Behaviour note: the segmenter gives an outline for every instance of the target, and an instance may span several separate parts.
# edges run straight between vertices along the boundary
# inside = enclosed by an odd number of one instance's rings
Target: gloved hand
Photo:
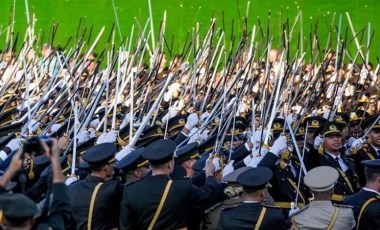
[[[189,115],[187,119],[187,121],[185,125],[185,128],[189,130],[190,130],[195,127],[198,123],[199,122],[199,118],[197,114],[195,113],[193,113]]]
[[[223,174],[221,175],[225,176],[229,174],[234,171],[234,167],[233,166],[234,160],[231,160],[223,169]]]
[[[50,129],[51,131],[51,133],[53,133],[57,131],[59,131],[57,130],[63,126],[60,124],[53,124]]]
[[[247,166],[255,168],[260,163],[263,158],[262,156],[256,156],[255,158],[254,156]]]
[[[105,140],[107,136],[107,133],[105,132],[101,134],[98,138],[96,143],[99,144],[104,143]]]
[[[221,168],[219,161],[219,158],[213,158],[212,162],[214,166],[215,169],[213,170],[216,172],[220,170]]]
[[[364,142],[365,141],[361,138],[359,138],[354,141],[353,142],[351,146],[351,149],[356,148],[356,149],[360,149],[362,146]]]
[[[7,147],[13,152],[17,151],[20,148],[21,144],[25,139],[21,138],[15,138],[11,140],[6,146]]]
[[[68,186],[75,182],[79,180],[78,177],[74,176],[70,176],[70,177],[66,179],[65,184],[67,186]]]
[[[318,148],[323,142],[323,141],[322,137],[318,135],[314,141],[314,146],[313,144],[314,148],[314,149],[318,149]]]
[[[347,147],[349,148],[353,147],[353,144],[355,140],[356,140],[358,139],[354,137],[350,137],[347,141]]]
[[[94,128],[95,128],[99,125],[100,121],[97,117],[96,119],[92,120],[89,125],[89,127]]]
[[[78,132],[77,138],[78,144],[80,144],[90,139],[90,136],[88,131],[86,130],[81,131],[79,134]]]
[[[253,157],[250,153],[249,155],[244,158],[243,161],[246,166],[248,166],[250,163]]]
[[[117,130],[111,130],[111,131],[107,133],[105,140],[104,138],[104,143],[115,143],[117,138],[118,132]]]
[[[287,148],[287,138],[285,136],[281,136],[276,140],[275,141],[273,145],[270,149],[269,152],[271,152],[276,155],[279,156],[280,156],[281,152]]]
[[[188,136],[190,137],[190,138],[187,144],[198,142],[199,138],[200,140],[200,135],[198,131],[198,129],[199,128],[195,127],[192,129],[191,130]]]
[[[122,150],[118,152],[115,156],[116,161],[120,161],[122,159],[130,153],[135,150],[135,149],[127,145],[128,146],[125,146]]]
[[[207,140],[206,139],[210,136],[208,135],[210,131],[209,129],[205,129],[201,134],[200,137],[201,141]]]
[[[40,125],[40,123],[33,119],[32,119],[29,124],[28,127],[29,133],[32,133],[36,132]]]
[[[94,128],[88,128],[88,130],[90,138],[96,137],[96,132]]]

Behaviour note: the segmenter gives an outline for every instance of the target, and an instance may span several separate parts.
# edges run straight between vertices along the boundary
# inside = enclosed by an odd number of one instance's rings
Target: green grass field
[[[323,49],[326,44],[329,27],[335,11],[335,29],[338,23],[340,13],[343,19],[342,31],[344,36],[347,24],[345,12],[349,12],[356,31],[363,29],[371,22],[371,30],[379,28],[378,12],[380,8],[378,0],[300,0],[296,1],[276,0],[250,0],[248,27],[251,31],[252,26],[257,23],[259,17],[265,31],[268,20],[268,11],[271,10],[270,29],[273,38],[274,46],[279,46],[280,24],[288,19],[292,25],[299,8],[303,11],[303,24],[304,44],[307,48],[309,41],[309,36],[311,25],[315,25],[318,19],[318,35]],[[247,1],[237,0],[152,0],[152,4],[154,19],[155,34],[157,38],[160,24],[164,11],[167,10],[166,37],[169,44],[173,43],[173,48],[175,52],[182,49],[187,33],[199,22],[202,36],[210,24],[211,17],[217,17],[217,27],[225,27],[227,42],[230,40],[233,20],[234,20],[234,34],[238,42],[242,27],[244,23],[243,18],[247,12]],[[54,45],[66,43],[71,35],[73,39],[70,45],[74,43],[80,19],[82,16],[88,31],[84,37],[88,38],[91,26],[93,26],[92,41],[103,25],[107,27],[97,50],[104,48],[108,38],[112,24],[116,20],[111,0],[28,0],[30,13],[35,13],[37,20],[35,33],[41,35],[40,43],[51,41],[51,28],[54,23],[59,23]],[[114,0],[120,24],[122,36],[129,37],[133,23],[137,29],[137,22],[143,26],[148,18],[148,2],[144,0]],[[0,41],[0,47],[4,47],[7,31],[5,30],[10,21],[11,9],[14,0],[1,0],[0,13],[0,24],[1,28]],[[17,0],[15,12],[15,27],[14,31],[24,35],[26,26],[25,0]],[[371,61],[376,62],[376,57],[380,55],[380,43],[376,31],[371,47],[370,57]],[[363,35],[358,36],[364,46],[367,40],[367,30],[365,29]],[[352,41],[350,46],[350,52],[355,54],[356,50]],[[348,29],[348,39],[354,37]],[[115,40],[120,41],[118,32]],[[298,34],[299,25],[294,32]],[[296,46],[296,38],[292,46]],[[333,41],[335,45],[336,34]]]

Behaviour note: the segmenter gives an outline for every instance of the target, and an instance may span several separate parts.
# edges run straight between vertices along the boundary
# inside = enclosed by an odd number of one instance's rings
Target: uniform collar
[[[370,188],[363,187],[364,192],[365,191],[374,193],[378,196],[380,196],[380,193],[372,189],[368,189]]]

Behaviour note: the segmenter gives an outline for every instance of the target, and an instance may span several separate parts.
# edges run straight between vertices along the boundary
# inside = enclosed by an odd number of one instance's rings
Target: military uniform
[[[223,210],[236,207],[242,202],[242,198],[240,197],[233,197],[215,205],[205,211],[206,216],[202,224],[202,230],[213,229],[217,229],[217,225],[221,215],[222,210]]]
[[[342,230],[351,229],[355,226],[355,222],[353,217],[353,213],[352,209],[348,206],[337,206],[333,205],[331,201],[314,201],[308,206],[291,216],[291,221],[293,225],[293,229],[322,229],[320,230],[328,229],[328,226],[333,226],[333,229],[340,229]],[[335,212],[338,212],[339,211],[335,220],[334,216]]]
[[[357,221],[357,229],[367,230],[372,229],[380,229],[380,192],[373,189],[369,189],[368,187],[364,187],[357,193],[353,195],[349,196],[344,200],[344,204],[352,205],[353,207],[355,217]],[[372,180],[378,180],[380,171],[380,160],[379,159],[375,160],[367,160],[362,163],[365,167],[366,174],[372,176],[367,178],[375,177]]]
[[[334,206],[330,200],[325,199],[326,196],[331,194],[335,184],[339,177],[339,173],[333,167],[325,166],[320,166],[309,171],[305,176],[304,182],[316,195],[316,200],[312,201],[308,206],[295,213],[290,217],[292,225],[292,229],[339,229],[343,230],[348,229],[352,229],[355,225],[354,215],[350,206]]]
[[[194,186],[188,178],[172,180],[167,174],[149,176],[143,180],[126,187],[125,187],[121,206],[120,221],[120,229],[147,229],[152,224],[154,229],[178,229],[187,227],[187,220],[191,205],[203,202],[211,198],[216,188],[217,183],[213,177],[207,177],[205,185],[201,188]],[[146,159],[153,165],[171,161],[176,147],[176,142],[169,140],[159,140],[152,143],[146,147],[142,155]],[[156,212],[159,212],[158,217],[155,222],[153,220]],[[159,204],[164,202],[160,211]]]
[[[360,228],[359,229],[380,229],[380,194],[377,192],[368,190],[364,188],[355,194],[345,198],[344,203],[345,204],[353,206],[354,215]],[[373,198],[375,199],[368,204],[368,205],[363,213],[362,217],[358,221],[359,212],[360,214],[361,209],[366,202]]]
[[[377,152],[377,150],[375,150],[374,146],[369,144],[364,144],[362,148],[358,150],[359,151],[355,154],[353,154],[350,156],[354,159],[355,163],[356,171],[358,175],[360,185],[363,186],[365,185],[365,177],[364,168],[361,163],[361,162],[365,160],[369,160],[380,159],[380,153]]]
[[[274,154],[269,151],[258,165],[260,167],[267,167],[273,170],[274,178],[271,180],[272,188],[269,188],[269,192],[273,197],[276,202],[276,206],[283,208],[291,208],[291,202],[295,201],[297,195],[298,185],[297,187],[299,177],[300,169],[300,164],[292,156],[287,165],[276,166],[276,162],[280,159]],[[298,198],[298,202],[304,205],[309,203],[309,199],[311,195],[308,188],[304,184],[301,178],[301,184],[299,187]]]
[[[123,190],[119,181],[111,179],[106,181],[102,178],[90,175],[83,180],[72,184],[69,188],[69,193],[73,216],[77,226],[77,229],[87,229],[91,224],[91,229],[110,229],[118,227],[119,207]],[[104,165],[112,159],[116,151],[115,145],[111,143],[103,143],[91,148],[82,156],[84,160],[88,162],[91,168],[98,166]]]
[[[274,207],[267,207],[263,206],[259,203],[249,203],[243,202],[243,203],[234,208],[224,209],[221,214],[217,229],[229,230],[242,229],[274,229],[272,230],[281,229],[286,229],[286,223],[283,214],[282,210]],[[260,215],[265,212],[265,214],[261,222],[259,221]]]
[[[259,191],[264,192],[273,174],[268,168],[262,167],[258,167],[256,168],[251,168],[241,173],[237,178],[237,182],[243,186],[243,192],[244,202],[233,208],[223,210],[218,223],[218,229],[286,229],[286,224],[282,209],[274,208],[275,207],[266,207],[261,204],[262,200],[250,195]]]
[[[348,167],[347,171],[343,171],[340,167],[340,166],[332,156],[325,152],[324,154],[319,157],[319,162],[321,166],[329,166],[334,168],[338,170],[339,174],[339,178],[334,188],[334,193],[338,195],[343,195],[343,196],[352,194],[358,191],[359,191],[360,187],[359,184],[358,177],[355,170],[355,165],[353,161],[348,159],[343,155],[342,154],[339,156],[341,161]]]

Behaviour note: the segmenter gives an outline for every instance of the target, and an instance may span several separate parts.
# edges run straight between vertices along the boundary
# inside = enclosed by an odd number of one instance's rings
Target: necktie
[[[380,156],[380,150],[377,150],[377,158],[379,158]]]
[[[335,160],[339,168],[342,169],[339,162],[339,157],[335,157]]]

